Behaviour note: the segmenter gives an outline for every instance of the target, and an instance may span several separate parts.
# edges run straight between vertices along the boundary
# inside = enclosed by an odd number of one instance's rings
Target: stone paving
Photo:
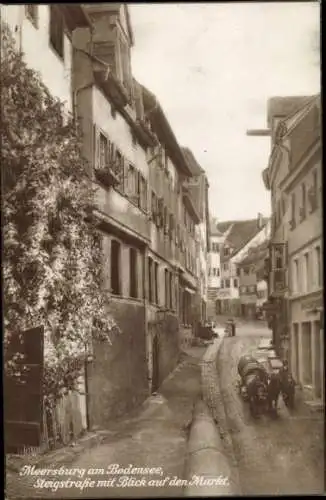
[[[94,447],[87,449],[69,461],[69,468],[90,469],[97,470],[106,469],[111,464],[118,464],[122,467],[126,467],[133,463],[136,467],[161,467],[163,476],[155,479],[161,479],[165,477],[183,479],[188,434],[195,402],[201,397],[201,384],[200,361],[207,347],[187,349],[187,353],[183,354],[182,361],[170,376],[163,383],[157,395],[150,397],[138,410],[114,423],[107,431],[107,438]],[[51,492],[49,487],[35,488],[35,477],[21,477],[15,472],[7,470],[6,479],[6,488],[7,500],[14,500],[18,498],[70,498],[81,497],[85,498],[136,497],[144,498],[156,496],[170,497],[183,496],[183,488],[176,484],[164,488],[146,485],[142,486],[118,487],[105,485],[90,489],[79,490],[75,487],[69,488],[64,487],[55,492]],[[108,479],[107,475],[103,476],[94,474],[91,479],[97,480]],[[57,468],[55,464],[47,463],[47,467]]]

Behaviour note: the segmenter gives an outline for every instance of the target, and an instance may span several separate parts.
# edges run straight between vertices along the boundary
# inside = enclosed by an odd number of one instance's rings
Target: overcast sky
[[[279,95],[310,95],[318,92],[320,85],[319,51],[314,48],[319,35],[319,4],[314,2],[300,3],[242,3],[130,4],[131,20],[134,32],[135,44],[132,53],[133,74],[157,96],[175,133],[180,144],[189,147],[207,173],[210,185],[210,212],[220,220],[254,218],[258,212],[270,215],[270,195],[264,188],[260,172],[267,166],[270,145],[269,138],[245,136],[248,128],[266,127],[266,101],[269,97]]]

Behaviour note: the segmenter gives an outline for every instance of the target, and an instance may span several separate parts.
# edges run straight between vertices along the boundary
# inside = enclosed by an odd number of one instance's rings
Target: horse
[[[281,391],[283,400],[286,406],[292,409],[294,408],[295,390],[295,381],[291,374],[289,373],[283,373],[281,377],[280,376],[281,387]]]
[[[281,379],[278,373],[273,373],[268,377],[267,394],[267,399],[268,411],[276,416],[277,416],[277,409],[278,399],[282,389],[282,384]]]

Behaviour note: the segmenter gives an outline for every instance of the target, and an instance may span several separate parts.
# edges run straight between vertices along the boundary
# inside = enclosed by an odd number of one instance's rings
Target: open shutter
[[[94,124],[93,131],[93,156],[94,166],[94,170],[96,170],[100,168],[100,135],[99,128],[95,125]]]
[[[136,199],[138,206],[142,208],[142,177],[139,171],[137,169],[136,172]]]

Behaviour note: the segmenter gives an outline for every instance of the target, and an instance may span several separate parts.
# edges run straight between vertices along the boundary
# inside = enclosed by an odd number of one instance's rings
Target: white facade
[[[1,14],[2,22],[8,24],[16,41],[17,49],[23,52],[25,61],[29,67],[39,72],[41,79],[52,95],[64,103],[66,112],[72,112],[72,83],[71,78],[72,56],[72,44],[67,34],[63,34],[63,58],[59,55],[50,43],[50,5],[39,4],[34,6],[36,15],[36,21],[29,17],[27,11],[28,5],[1,5]]]
[[[208,264],[207,241],[207,225],[205,220],[196,226],[196,239],[199,246],[198,258],[197,267],[197,276],[199,277],[200,295],[202,300],[207,304],[208,296],[208,270],[209,266]]]
[[[220,248],[225,238],[222,234],[221,236],[216,235],[212,235],[210,239],[210,251],[208,255],[208,284],[209,288],[219,289],[221,285],[221,273],[220,252]]]
[[[256,306],[260,307],[267,301],[268,297],[268,284],[266,280],[259,280],[257,283],[257,295]]]
[[[240,299],[240,295],[239,284],[240,286],[239,272],[237,264],[243,260],[248,254],[250,249],[261,244],[270,238],[271,228],[271,221],[269,220],[266,225],[261,228],[252,239],[247,242],[241,249],[227,260],[220,263],[220,277],[221,275],[220,284],[220,288],[217,293],[217,300],[222,301],[237,301]],[[233,250],[226,245],[222,245],[221,250],[224,254],[224,258]]]

